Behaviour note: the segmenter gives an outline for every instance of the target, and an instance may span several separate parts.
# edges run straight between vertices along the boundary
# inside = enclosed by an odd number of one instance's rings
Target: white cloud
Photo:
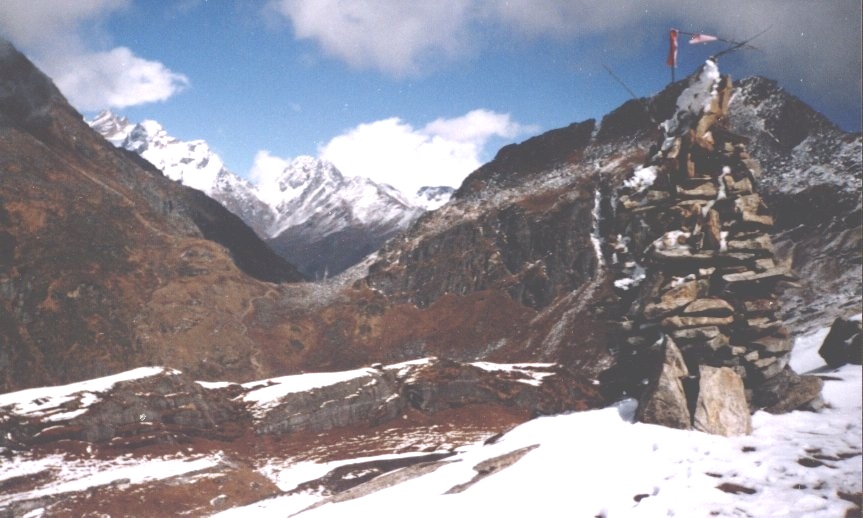
[[[259,185],[263,185],[274,182],[286,167],[290,164],[290,161],[273,155],[267,150],[259,150],[256,154],[252,168],[249,173],[248,177],[255,183]]]
[[[462,116],[449,119],[437,119],[418,129],[396,117],[359,125],[332,139],[319,150],[320,157],[331,162],[347,176],[366,176],[377,182],[390,184],[408,194],[414,194],[419,187],[430,185],[446,185],[458,187],[465,177],[481,165],[489,141],[494,137],[510,139],[536,129],[513,122],[509,115],[483,110],[474,110]]]
[[[339,0],[271,0],[269,7],[291,21],[297,39],[315,39],[326,54],[336,57],[355,67],[380,69],[397,76],[417,74],[423,66],[432,65],[431,56],[438,62],[443,58],[451,58],[462,55],[470,46],[470,35],[465,23],[470,17],[468,12],[472,7],[472,0],[460,0],[421,2],[407,2],[400,0],[343,1]]]
[[[777,79],[783,84],[797,83],[808,96],[830,96],[859,105],[861,56],[861,0],[731,0],[707,3],[700,0],[610,0],[599,2],[592,0],[437,0],[433,2],[405,2],[401,0],[270,0],[269,6],[291,22],[296,38],[315,40],[324,52],[353,66],[376,69],[398,76],[420,72],[424,67],[469,56],[480,56],[483,50],[504,40],[547,38],[586,42],[576,59],[588,63],[600,57],[589,55],[607,50],[622,54],[655,38],[671,23],[686,31],[716,32],[727,38],[745,38],[771,28],[756,41],[762,51],[743,53],[734,58],[750,64],[751,72]],[[597,43],[596,36],[603,38],[603,43]]]
[[[118,47],[106,52],[75,55],[60,61],[50,59],[45,62],[53,72],[49,73],[53,78],[58,87],[69,99],[73,105],[82,110],[96,110],[108,107],[121,108],[151,102],[164,101],[188,85],[188,79],[181,74],[174,73],[159,62],[146,60],[136,56],[128,48]]]
[[[83,110],[94,110],[108,107],[123,108],[134,105],[165,100],[188,85],[188,79],[183,75],[172,71],[161,63],[139,57],[124,46],[102,51],[90,48],[88,41],[99,39],[98,22],[112,14],[129,6],[130,0],[1,0],[0,5],[0,31],[29,56],[52,78],[63,93],[76,108]],[[82,28],[83,24],[89,24],[86,39]]]

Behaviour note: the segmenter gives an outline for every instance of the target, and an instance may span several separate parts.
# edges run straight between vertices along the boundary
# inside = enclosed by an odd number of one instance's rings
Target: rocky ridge
[[[255,347],[244,337],[242,320],[248,297],[263,296],[273,283],[302,280],[297,270],[271,251],[240,219],[198,191],[178,185],[135,154],[114,148],[88,127],[51,82],[8,43],[0,42],[0,197],[0,391],[85,379],[159,361],[160,357],[172,356],[177,364],[187,365],[178,355],[210,367]],[[239,361],[250,373],[255,370],[248,357]],[[221,334],[212,332],[220,324]]]

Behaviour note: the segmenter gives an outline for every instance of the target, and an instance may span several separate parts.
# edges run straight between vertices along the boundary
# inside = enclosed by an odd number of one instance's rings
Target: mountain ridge
[[[87,123],[115,145],[136,153],[152,163],[168,177],[205,193],[239,216],[289,262],[296,265],[307,277],[318,278],[338,273],[355,264],[395,234],[403,230],[421,213],[445,203],[451,190],[440,187],[423,187],[411,200],[392,187],[361,177],[345,177],[330,163],[308,156],[295,157],[281,172],[252,183],[227,170],[224,164],[203,140],[183,141],[170,136],[158,122],[150,120],[135,124],[109,111],[103,111]]]

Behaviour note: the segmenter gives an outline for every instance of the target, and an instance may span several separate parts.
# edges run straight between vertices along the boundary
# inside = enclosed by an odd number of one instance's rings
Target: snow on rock
[[[721,75],[715,61],[707,60],[701,69],[699,74],[691,84],[682,92],[678,98],[675,113],[672,117],[661,124],[667,138],[671,139],[684,133],[704,110],[708,108],[716,93],[715,87]],[[673,140],[666,140],[666,144],[670,145]]]
[[[242,396],[242,400],[253,404],[255,409],[262,410],[275,405],[278,400],[290,394],[309,391],[314,389],[328,386],[359,378],[375,373],[374,369],[364,368],[354,370],[324,373],[311,373],[292,375],[246,383],[241,386],[252,390]]]
[[[256,188],[256,195],[268,205],[276,218],[267,231],[269,238],[278,236],[287,230],[314,221],[315,232],[322,235],[335,232],[353,225],[405,228],[422,211],[416,207],[399,191],[385,184],[378,184],[364,177],[346,177],[331,163],[308,156],[300,156],[291,161],[279,175],[265,179]]]
[[[0,394],[0,408],[12,414],[27,415],[34,417],[45,417],[50,420],[61,420],[69,419],[82,412],[77,410],[72,412],[61,412],[71,401],[78,401],[78,408],[84,411],[91,405],[99,400],[99,394],[109,391],[118,382],[133,380],[162,375],[179,375],[179,371],[162,367],[142,367],[113,375],[60,386],[34,388],[10,393]]]
[[[87,123],[115,145],[137,153],[161,170],[169,178],[201,191],[220,202],[238,215],[265,237],[274,238],[289,228],[302,225],[313,219],[321,234],[337,231],[355,224],[404,228],[422,212],[442,206],[454,191],[448,187],[424,187],[412,198],[390,186],[376,183],[364,177],[345,177],[331,163],[309,156],[300,156],[292,160],[279,175],[264,178],[256,185],[227,170],[220,157],[202,140],[184,141],[173,137],[156,121],[146,120],[136,125],[109,111],[103,111]]]
[[[657,178],[657,172],[655,166],[642,167],[640,165],[634,172],[632,177],[624,181],[624,186],[634,190],[636,192],[642,192],[651,186]]]
[[[492,372],[506,372],[513,373],[519,376],[527,376],[517,381],[536,386],[540,386],[543,379],[555,374],[553,369],[559,365],[555,363],[533,363],[505,364],[480,361],[470,363],[470,365]]]
[[[115,146],[121,146],[135,126],[126,118],[113,113],[108,110],[103,110],[93,119],[87,122],[90,126],[104,137]]]
[[[63,494],[81,492],[93,488],[122,482],[124,484],[137,484],[180,476],[214,467],[220,463],[218,456],[173,456],[142,459],[136,458],[119,457],[108,460],[70,458],[64,455],[53,455],[45,457],[32,457],[28,455],[14,455],[8,464],[4,462],[0,470],[0,488],[4,481],[23,476],[44,473],[48,481],[31,490],[11,493],[0,493],[0,512],[5,506],[15,502],[34,500],[45,497],[56,497]]]
[[[414,204],[427,210],[434,210],[439,208],[448,202],[451,198],[455,191],[452,187],[446,186],[438,186],[434,187],[426,186],[419,189],[412,200]]]

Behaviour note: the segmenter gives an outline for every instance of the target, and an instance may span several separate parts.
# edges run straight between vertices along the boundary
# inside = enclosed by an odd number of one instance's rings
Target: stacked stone
[[[619,200],[614,222],[620,233],[612,245],[612,264],[618,266],[618,285],[623,296],[632,298],[624,329],[629,331],[625,346],[635,354],[658,344],[665,348],[662,360],[680,382],[690,380],[687,406],[698,429],[702,398],[709,397],[703,382],[715,378],[714,369],[723,369],[722,377],[741,387],[750,408],[769,406],[778,397],[771,393],[769,381],[787,369],[792,343],[789,333],[778,318],[777,282],[792,280],[787,267],[777,264],[769,232],[774,223],[755,187],[761,171],[757,162],[748,155],[745,140],[722,127],[732,89],[730,78],[724,77],[717,82],[709,106],[677,136],[667,136],[640,175],[655,180],[648,186],[629,181]],[[655,396],[657,387],[663,385],[667,367],[650,377],[648,393]],[[644,273],[638,290],[627,290],[626,279],[639,270]],[[688,428],[688,415],[672,417],[672,426]],[[748,423],[735,431],[718,430],[726,434],[747,433]],[[678,348],[684,364],[672,361]]]

